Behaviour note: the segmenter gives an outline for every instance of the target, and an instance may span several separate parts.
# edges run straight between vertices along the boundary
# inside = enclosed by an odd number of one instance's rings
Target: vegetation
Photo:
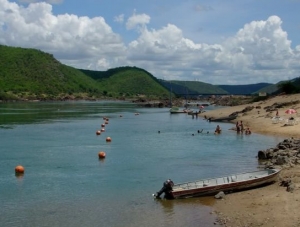
[[[292,81],[288,81],[286,82],[280,83],[278,86],[280,92],[285,92],[283,93],[290,94],[299,93],[300,91],[300,86],[295,83],[291,82]]]
[[[239,85],[218,85],[218,86],[226,91],[230,94],[239,95],[252,94],[259,93],[259,90],[269,86],[273,84],[267,83],[257,83],[257,84]]]
[[[100,86],[96,85],[92,79],[78,70],[60,63],[51,55],[38,50],[1,46],[0,44],[0,99],[10,99],[10,97],[16,97],[39,99],[49,99],[57,97],[64,93],[64,95],[85,94],[96,95],[101,93]]]
[[[98,71],[81,70],[81,71],[95,80],[100,83],[103,88],[105,92],[108,96],[119,97],[141,97],[145,96],[149,98],[160,98],[164,99],[169,98],[169,91],[166,87],[162,86],[156,78],[145,70],[135,67],[130,67],[126,66],[108,70],[104,72]]]
[[[159,83],[157,79],[144,70],[134,67],[123,67],[109,70],[105,72],[100,72],[76,69],[62,64],[51,55],[38,50],[4,46],[0,44],[0,100],[38,99],[41,100],[74,99],[118,98],[144,96],[156,98],[164,98],[169,97],[169,91]]]
[[[251,85],[216,85],[195,81],[171,81],[159,80],[148,72],[140,68],[127,66],[110,69],[106,71],[95,71],[73,68],[60,63],[50,54],[34,49],[28,49],[15,47],[11,47],[0,45],[0,100],[4,101],[25,99],[28,100],[50,100],[81,99],[114,98],[118,99],[133,98],[162,99],[169,99],[171,93],[172,98],[176,97],[198,97],[198,95],[206,95],[248,94],[257,93],[269,89],[267,93],[270,94],[277,90],[278,92],[293,93],[300,92],[300,78],[289,81],[281,82],[276,85],[268,84],[264,83]]]

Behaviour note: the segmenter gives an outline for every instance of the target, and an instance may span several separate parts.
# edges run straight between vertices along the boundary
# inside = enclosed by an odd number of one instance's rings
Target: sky
[[[160,79],[172,80],[198,81],[218,85],[231,85],[252,84],[264,82],[271,83],[292,79],[300,76],[300,0],[146,0],[15,0],[0,0],[0,44],[9,46],[38,49],[51,54],[62,63],[76,68],[103,71],[113,68],[124,66],[134,66],[145,69],[155,77]]]

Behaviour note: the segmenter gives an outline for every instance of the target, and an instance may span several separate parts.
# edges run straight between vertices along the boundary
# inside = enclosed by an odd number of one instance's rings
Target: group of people
[[[251,131],[249,127],[246,128],[246,131],[244,128],[243,121],[238,122],[237,120],[236,125],[236,129],[237,133],[244,133],[244,131],[246,135],[252,134],[251,133]]]

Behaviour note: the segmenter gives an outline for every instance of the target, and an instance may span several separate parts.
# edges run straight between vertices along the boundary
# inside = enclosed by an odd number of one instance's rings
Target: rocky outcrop
[[[294,166],[295,165],[300,164],[300,139],[290,138],[291,139],[286,139],[279,143],[278,143],[276,147],[258,151],[258,155],[257,156],[258,160],[262,161],[262,164],[269,168],[271,168],[275,166],[290,167]]]
[[[259,161],[261,161],[265,168],[275,168],[275,166],[279,166],[282,168],[288,168],[300,164],[300,139],[290,138],[291,139],[286,139],[279,143],[278,143],[276,147],[258,151],[258,155],[257,157]],[[286,191],[289,192],[293,192],[295,188],[295,184],[292,181],[291,177],[286,177],[279,180],[280,181],[280,185],[286,187]]]

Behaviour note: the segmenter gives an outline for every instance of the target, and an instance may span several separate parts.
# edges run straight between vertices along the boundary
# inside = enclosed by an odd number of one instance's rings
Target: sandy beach
[[[227,194],[224,199],[217,200],[213,208],[220,218],[219,221],[224,226],[230,226],[235,227],[240,226],[247,227],[245,226],[284,227],[293,227],[300,226],[300,216],[297,209],[300,202],[300,165],[293,166],[281,166],[282,170],[278,182],[268,186],[256,189],[246,191]],[[240,112],[237,117],[233,122],[233,129],[236,128],[234,124],[238,121],[243,121],[244,127],[249,127],[252,133],[265,134],[277,136],[279,135],[285,138],[300,138],[300,123],[289,125],[288,120],[292,115],[297,120],[300,116],[300,103],[297,102],[300,100],[300,93],[293,95],[283,95],[274,97],[267,100],[244,105],[224,108],[212,111],[207,111],[198,116],[210,118],[209,117],[215,118],[226,117],[235,112]],[[290,178],[295,186],[293,192],[288,192],[286,187],[280,185],[280,179]],[[294,109],[298,112],[294,114],[286,114],[285,111],[290,108]],[[276,115],[277,109],[280,120],[276,121],[271,119]],[[249,111],[241,112],[248,107]],[[280,108],[272,108],[279,104]]]

